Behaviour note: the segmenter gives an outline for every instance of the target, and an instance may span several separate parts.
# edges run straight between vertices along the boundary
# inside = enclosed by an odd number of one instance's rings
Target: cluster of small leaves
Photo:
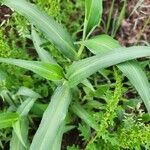
[[[117,136],[119,141],[118,142],[120,146],[120,147],[128,149],[136,149],[138,150],[142,148],[142,147],[146,149],[149,149],[150,147],[150,126],[143,123],[144,122],[136,121],[133,116],[129,116],[125,118],[120,128],[117,132]]]
[[[49,1],[45,0],[36,0],[36,4],[46,12],[48,12],[46,13],[50,16],[54,16],[53,17],[58,19],[60,15],[60,0],[47,0]]]
[[[94,136],[88,143],[86,147],[86,148],[90,150],[92,145],[93,148],[93,144],[97,141],[101,140],[101,137],[106,143],[108,142],[112,142],[107,140],[110,140],[109,135],[109,129],[111,126],[112,128],[114,124],[114,120],[117,116],[116,111],[118,107],[118,103],[122,95],[122,78],[120,74],[116,68],[114,66],[114,74],[116,81],[115,89],[114,94],[111,98],[107,100],[106,109],[105,107],[105,112],[103,112],[103,113],[100,120],[100,125],[98,125],[98,128]]]
[[[99,111],[98,113],[91,110],[88,110],[89,114],[92,114],[93,118],[94,119],[95,119],[97,123],[98,129],[93,132],[91,132],[91,130],[88,125],[83,122],[79,125],[78,130],[80,131],[80,135],[87,145],[86,148],[88,150],[107,149],[105,150],[115,149],[113,150],[128,149],[134,149],[138,150],[142,148],[149,149],[150,144],[149,139],[150,141],[150,137],[149,132],[150,128],[148,124],[146,124],[140,119],[143,114],[135,115],[134,112],[130,114],[124,112],[123,108],[119,105],[118,104],[119,100],[123,99],[122,97],[122,93],[123,93],[125,89],[123,86],[122,81],[122,77],[119,71],[114,67],[114,76],[116,80],[115,89],[113,96],[110,92],[109,88],[108,88],[104,86],[104,89],[101,85],[101,91],[99,91],[99,95],[104,98],[105,96],[106,100],[106,103],[103,107],[103,103],[101,106],[99,106],[102,110],[101,114]],[[87,94],[86,93],[86,98],[90,101],[93,96],[96,95],[90,92],[90,90],[86,90]],[[126,111],[130,111],[129,108],[135,110],[136,106],[137,108],[138,103],[136,103],[132,106],[128,107]],[[141,112],[140,108],[138,108],[139,113]],[[92,96],[91,98],[88,96]],[[121,119],[120,117],[119,115],[121,115]],[[95,124],[95,122],[92,123]]]
[[[5,87],[10,88],[14,87],[15,91],[20,85],[30,85],[32,84],[32,80],[30,76],[24,75],[21,73],[25,73],[25,70],[22,69],[15,66],[11,66],[7,64],[2,63],[1,65],[0,63],[1,68],[1,72],[2,71],[4,72],[1,74],[5,74],[5,81],[2,85]],[[27,53],[22,49],[18,47],[15,43],[16,42],[15,40],[11,43],[9,43],[9,42],[5,36],[4,32],[2,29],[0,32],[0,57],[8,58],[10,57],[15,58],[19,58],[30,59]],[[10,74],[10,76],[7,75]],[[13,77],[13,81],[12,79]]]

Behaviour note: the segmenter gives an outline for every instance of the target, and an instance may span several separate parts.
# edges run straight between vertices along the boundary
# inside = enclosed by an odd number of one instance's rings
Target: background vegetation
[[[50,120],[57,124],[64,116],[70,101],[72,94],[72,100],[64,122],[62,122],[54,142],[54,146],[49,149],[56,150],[60,149],[75,150],[83,149],[90,150],[118,150],[125,149],[134,150],[150,149],[150,126],[149,124],[150,118],[149,114],[150,110],[150,90],[148,80],[150,80],[150,72],[149,53],[150,49],[149,45],[150,39],[150,16],[149,1],[141,1],[135,0],[131,1],[103,0],[103,9],[98,7],[99,16],[94,14],[94,17],[98,16],[98,23],[94,24],[84,21],[89,19],[88,14],[88,8],[92,5],[91,0],[87,1],[77,0],[32,0],[30,2],[35,4],[40,10],[51,16],[69,32],[71,33],[75,46],[79,49],[77,59],[78,66],[72,65],[70,71],[68,68],[73,62],[68,53],[65,56],[57,50],[58,48],[48,40],[39,28],[35,28],[25,17],[3,5],[0,8],[0,21],[1,25],[0,32],[0,63],[0,119],[0,149],[24,150],[29,149],[29,145],[34,141],[31,149],[35,149],[35,145],[39,143],[39,139],[33,140],[35,134],[39,127],[43,114],[47,113]],[[106,52],[122,46],[142,46],[142,53],[147,53],[135,58],[139,58],[132,62],[126,62],[130,65],[128,72],[124,65],[108,65],[108,68],[99,70],[98,72],[91,75],[90,65],[91,61],[86,61],[82,58],[93,57],[98,61],[100,55],[104,56]],[[53,66],[51,69],[55,67],[53,77],[58,79],[62,77],[69,80],[72,87],[70,95],[66,81],[60,86],[61,81],[46,80],[50,77],[35,70],[36,64],[32,69],[30,65],[24,69],[9,64],[16,64],[10,61],[8,65],[2,58],[14,58],[32,61],[48,60],[56,65],[56,61],[59,66]],[[78,74],[72,74],[85,65],[89,64],[89,77],[81,83],[82,79],[78,83]],[[61,99],[64,101],[58,109],[62,112],[61,116],[56,114],[56,118],[50,118],[54,114],[50,111],[45,111],[47,107],[55,110],[56,103]],[[63,67],[65,73],[62,76],[61,67]],[[139,51],[136,47],[130,51]],[[43,51],[43,58],[40,54],[41,48]],[[41,150],[46,150],[47,146],[45,144],[45,149],[41,146]],[[54,127],[48,131],[55,132]],[[132,71],[137,72],[141,74],[132,74]],[[95,26],[95,30],[91,30],[91,26]],[[84,63],[80,63],[79,59],[83,59]],[[49,106],[50,98],[53,105]],[[118,60],[121,55],[118,51]],[[85,7],[85,3],[91,5]],[[95,39],[96,35],[102,35]],[[85,76],[84,72],[80,74]],[[125,47],[122,51],[126,51]],[[55,70],[59,70],[56,74]],[[79,83],[80,85],[73,87]],[[144,87],[141,83],[147,86]],[[24,70],[29,69],[30,71]]]

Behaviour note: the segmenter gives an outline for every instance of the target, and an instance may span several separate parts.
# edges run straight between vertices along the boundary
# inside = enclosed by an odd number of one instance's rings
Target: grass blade
[[[85,124],[86,122],[87,124],[88,125],[94,129],[97,130],[98,128],[97,124],[96,123],[94,119],[93,121],[93,119],[89,113],[80,105],[77,103],[75,103],[71,108],[74,113],[83,120],[84,120]]]
[[[26,87],[20,87],[16,95],[20,95],[25,96],[32,98],[41,98],[41,96],[37,93],[30,89]]]
[[[21,105],[18,109],[18,111],[16,111],[20,114],[21,118],[22,116],[26,116],[29,112],[35,102],[37,98],[27,98]]]
[[[19,124],[19,126],[18,126],[14,126],[14,131],[13,129],[12,137],[10,143],[10,150],[28,150],[29,145],[27,137],[28,137],[28,127],[29,129],[28,125],[28,121],[26,117],[22,117],[18,122],[17,120],[17,125]],[[20,135],[22,140],[23,138],[23,142],[20,141],[20,137],[19,139],[17,134],[19,134],[19,137]],[[23,143],[25,144],[22,144]]]
[[[69,80],[70,87],[74,87],[75,86],[79,83],[83,81],[82,80],[88,77],[99,70],[113,65],[116,65],[123,62],[134,59],[142,57],[150,56],[150,47],[146,46],[132,46],[134,47],[126,48],[117,48],[102,55],[98,54],[98,55],[87,58],[76,62],[72,64],[68,70],[67,75],[67,76]]]
[[[60,52],[61,52],[69,58],[72,59],[76,59],[77,57],[77,56],[74,45],[72,41],[70,36],[66,30],[52,18],[42,12],[34,5],[24,0],[4,0],[3,3],[7,6],[15,10],[20,13],[28,19],[28,20],[42,31],[48,39],[50,41],[58,48]]]
[[[90,81],[86,79],[82,81],[83,86],[84,85],[93,91],[95,91],[94,87],[93,86],[90,82]]]
[[[91,33],[95,28],[97,26],[98,26],[101,20],[101,18],[103,10],[102,2],[104,1],[100,0],[85,0],[85,18],[84,29],[84,33],[85,37],[86,35]]]
[[[12,150],[18,148],[18,150],[22,149],[25,150],[23,149],[28,149],[29,146],[28,141],[28,121],[27,116],[32,107],[37,99],[38,98],[41,96],[39,94],[35,92],[30,89],[23,87],[21,87],[17,93],[17,95],[21,95],[28,96],[28,98],[21,104],[17,110],[17,114],[18,113],[20,118],[13,126],[13,136],[11,141],[11,145],[10,145]]]
[[[53,145],[60,127],[64,120],[66,116],[71,99],[71,96],[69,88],[67,83],[64,83],[63,85],[57,88],[54,94],[48,107],[44,113],[42,120],[38,129],[34,137],[31,145],[30,150],[36,150],[34,149],[43,150],[50,150]]]
[[[40,46],[42,44],[41,40],[39,36],[35,30],[36,29],[32,28],[32,37],[35,48],[38,54],[40,59],[41,59],[41,61],[48,63],[56,63],[50,54],[50,53],[45,50],[43,50],[45,49]]]
[[[49,80],[58,80],[62,79],[63,76],[62,69],[60,66],[53,64],[47,63],[36,61],[30,61],[18,59],[4,58],[0,58],[0,62],[1,62],[14,65],[27,69],[45,78]]]
[[[109,11],[107,23],[106,27],[106,31],[104,32],[108,33],[108,29],[109,30],[112,17],[114,6],[115,0],[112,0],[112,3]]]
[[[117,20],[115,25],[114,32],[113,31],[112,35],[114,38],[116,34],[125,16],[126,9],[127,5],[127,0],[124,0],[124,3],[119,16]]]
[[[111,51],[115,48],[121,47],[118,41],[115,40],[111,37],[107,35],[99,35],[101,36],[97,36],[91,39],[84,41],[83,44],[85,46],[94,54],[100,54],[102,55],[107,52]]]
[[[64,133],[65,123],[63,122],[60,126],[59,130],[57,134],[53,145],[52,150],[61,150],[61,146],[62,138]]]
[[[122,64],[119,64],[118,67],[130,81],[134,87],[135,87],[142,99],[149,113],[150,113],[150,83],[148,81],[147,77],[145,73],[142,69],[140,65],[139,66],[138,62],[134,61],[130,61]]]

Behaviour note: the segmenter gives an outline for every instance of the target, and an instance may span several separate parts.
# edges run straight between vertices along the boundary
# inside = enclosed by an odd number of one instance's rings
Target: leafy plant
[[[20,93],[22,95],[30,97],[24,101],[19,108],[15,110],[19,116],[19,119],[13,118],[10,122],[6,122],[6,124],[2,124],[3,127],[13,126],[13,134],[10,145],[11,149],[50,150],[48,149],[57,150],[61,149],[61,143],[63,134],[68,130],[67,126],[68,108],[72,99],[76,102],[72,104],[71,110],[84,121],[88,127],[93,127],[95,134],[94,138],[92,133],[88,135],[84,134],[85,126],[80,125],[81,134],[87,142],[84,146],[85,149],[98,149],[96,148],[104,149],[107,147],[120,146],[118,147],[128,148],[126,145],[120,144],[116,141],[117,137],[110,133],[108,128],[114,125],[114,120],[119,113],[117,114],[119,101],[122,96],[122,79],[118,70],[114,67],[114,74],[116,81],[115,89],[113,93],[106,88],[107,93],[104,98],[106,105],[103,114],[99,113],[96,117],[91,116],[87,110],[80,106],[78,91],[80,91],[80,82],[86,89],[84,90],[91,90],[91,95],[95,93],[94,84],[90,83],[91,74],[92,75],[108,67],[115,66],[116,65],[127,77],[136,89],[141,97],[149,113],[150,113],[150,103],[149,98],[150,91],[148,79],[139,64],[140,63],[134,59],[150,56],[150,46],[135,46],[127,48],[119,45],[117,41],[106,35],[94,37],[90,37],[96,26],[98,26],[101,20],[102,10],[102,0],[86,0],[85,3],[86,11],[83,32],[82,41],[76,46],[69,33],[56,21],[51,17],[42,12],[33,4],[24,0],[3,0],[3,4],[18,12],[27,18],[31,24],[32,36],[33,42],[40,59],[40,61],[33,61],[9,58],[0,58],[0,62],[15,65],[31,71],[48,80],[53,81],[53,84],[57,87],[48,106],[44,107],[44,113],[40,124],[33,138],[31,145],[29,147],[27,136],[28,128],[28,124],[26,124],[27,115],[34,104],[36,99],[40,97],[40,96],[32,91],[25,89]],[[42,47],[42,41],[37,32],[36,28],[42,32],[50,42],[54,44],[67,63],[59,64],[57,58],[56,59]],[[95,54],[94,56],[88,56],[83,58],[83,51],[85,47]],[[8,119],[7,114],[4,114],[4,121]],[[120,134],[123,138],[124,134],[122,129]],[[70,149],[79,149],[74,146],[73,145]],[[122,15],[121,15],[118,22],[120,22]],[[137,127],[133,127],[134,130]]]

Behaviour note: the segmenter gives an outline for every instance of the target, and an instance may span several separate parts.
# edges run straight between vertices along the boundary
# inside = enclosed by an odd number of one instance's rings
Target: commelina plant
[[[37,131],[34,136],[34,137],[30,146],[25,145],[25,141],[17,131],[12,136],[18,136],[18,141],[25,147],[31,150],[57,150],[61,149],[61,144],[62,136],[65,131],[65,119],[67,114],[68,108],[72,98],[72,93],[74,88],[78,88],[78,83],[89,83],[88,77],[100,70],[108,67],[116,65],[129,80],[138,92],[146,107],[148,112],[150,113],[150,85],[146,76],[136,59],[142,57],[146,57],[150,56],[150,46],[145,46],[121,47],[118,42],[111,37],[107,35],[99,35],[91,38],[91,34],[94,30],[100,23],[103,10],[102,9],[102,0],[85,0],[85,16],[82,40],[75,45],[69,33],[59,24],[55,20],[39,10],[35,5],[28,2],[24,0],[3,0],[2,3],[7,6],[21,14],[29,20],[31,24],[32,30],[32,38],[37,52],[41,61],[31,61],[18,59],[6,58],[0,58],[0,62],[14,65],[30,70],[48,80],[54,81],[54,83],[58,86],[54,93],[48,106],[46,110],[43,115],[41,122]],[[61,67],[54,58],[45,50],[40,46],[41,43],[40,38],[37,32],[37,29],[41,31],[49,41],[55,45],[58,50],[66,59],[70,64],[66,69],[61,63]],[[87,58],[82,58],[82,53],[85,48],[95,55]],[[18,111],[19,115],[23,118],[27,114],[27,110],[23,113],[20,108]],[[25,119],[15,123],[14,127],[21,125]],[[29,99],[21,108],[26,108],[26,104],[31,106]],[[35,94],[34,100],[39,96]]]

